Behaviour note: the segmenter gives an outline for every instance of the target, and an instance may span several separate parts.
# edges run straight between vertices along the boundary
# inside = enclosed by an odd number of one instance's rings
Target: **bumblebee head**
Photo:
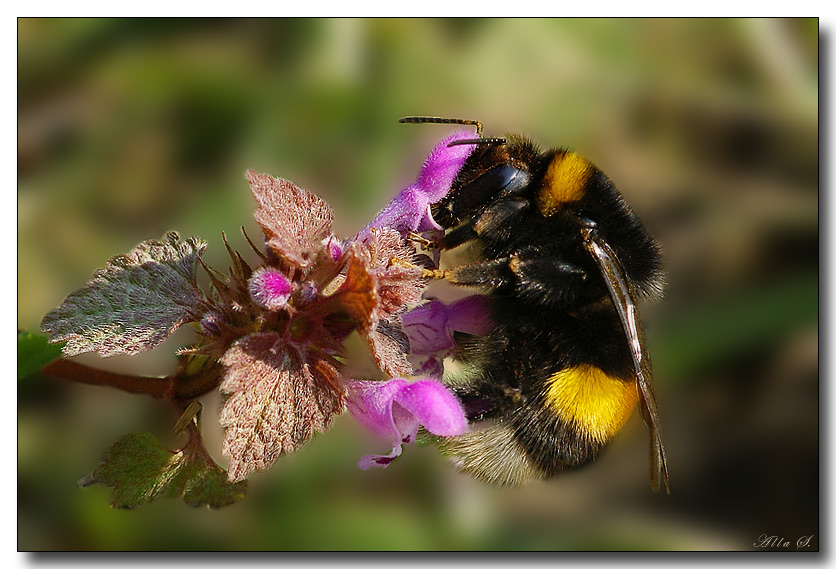
[[[512,232],[536,231],[535,227],[549,226],[541,239],[551,238],[559,243],[543,243],[544,247],[581,251],[583,242],[583,233],[591,221],[595,225],[597,237],[610,245],[621,263],[625,275],[640,296],[657,297],[662,288],[661,251],[610,179],[594,164],[583,156],[565,149],[559,149],[542,152],[535,143],[521,136],[508,135],[503,138],[460,140],[456,144],[473,144],[477,146],[457,175],[449,193],[432,207],[433,218],[445,229],[470,224],[477,233],[464,238],[481,237],[488,241],[494,239],[513,240]]]
[[[474,144],[476,147],[457,175],[448,194],[432,207],[433,218],[445,229],[453,227],[484,212],[491,204],[517,196],[524,196],[531,188],[538,175],[538,168],[541,161],[539,148],[529,140],[517,135],[509,135],[499,138],[480,138],[468,140],[458,140],[455,144]]]

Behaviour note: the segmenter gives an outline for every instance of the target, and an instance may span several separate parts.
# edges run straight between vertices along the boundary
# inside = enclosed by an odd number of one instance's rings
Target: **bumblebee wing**
[[[670,493],[669,481],[664,448],[662,441],[655,395],[651,382],[652,375],[651,364],[644,334],[636,304],[636,295],[625,275],[620,262],[612,249],[605,240],[601,239],[594,227],[591,223],[582,230],[584,245],[600,269],[621,322],[629,344],[636,375],[639,394],[641,415],[650,432],[650,483],[654,492],[658,492],[663,479],[667,493]]]

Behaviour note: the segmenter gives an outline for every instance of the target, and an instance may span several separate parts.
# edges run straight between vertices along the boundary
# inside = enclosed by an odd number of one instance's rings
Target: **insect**
[[[484,139],[479,121],[430,117],[406,117],[400,122],[474,125],[478,137],[453,143],[476,145],[446,196],[432,206],[433,217],[446,231],[435,245],[442,251],[469,244],[476,260],[436,272],[455,285],[481,288],[488,296],[495,328],[487,337],[463,343],[459,356],[467,365],[451,382],[464,407],[472,427],[469,433],[440,442],[462,470],[486,482],[511,485],[548,477],[591,461],[618,432],[637,406],[650,432],[650,484],[657,492],[663,482],[669,493],[669,481],[654,392],[651,383],[651,363],[637,305],[639,299],[652,299],[662,294],[661,250],[608,177],[586,158],[564,149],[541,150],[533,141],[517,135]]]

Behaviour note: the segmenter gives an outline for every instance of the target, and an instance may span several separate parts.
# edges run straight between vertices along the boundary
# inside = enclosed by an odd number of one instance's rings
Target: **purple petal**
[[[410,410],[406,408],[397,401],[403,391],[409,386],[407,385],[400,388],[395,394],[392,406],[392,417],[396,426],[399,436],[399,443],[407,443],[414,442],[417,437],[418,430],[420,425],[419,420]]]
[[[252,275],[249,281],[248,288],[251,296],[256,303],[261,306],[270,310],[277,310],[285,306],[292,291],[292,285],[289,279],[281,272],[270,267],[259,267]]]
[[[401,405],[415,417],[429,432],[441,436],[454,436],[463,434],[468,428],[467,420],[460,402],[446,386],[439,381],[427,378],[403,386],[395,393],[395,402]]]
[[[367,470],[374,467],[384,468],[397,458],[399,457],[402,452],[402,444],[398,444],[393,448],[392,452],[387,455],[367,455],[361,458],[358,464],[358,468],[362,470]]]
[[[410,354],[409,361],[412,365],[414,371],[414,375],[419,376],[442,377],[444,371],[443,358],[435,356],[422,355],[414,354]]]
[[[401,378],[387,381],[350,381],[346,383],[347,398],[346,405],[351,416],[364,427],[393,445],[392,451],[387,455],[366,455],[358,463],[358,468],[365,470],[374,467],[386,467],[402,453],[402,436],[396,425],[394,414],[394,396],[407,382]],[[398,412],[400,416],[403,412],[402,407]]]
[[[388,227],[403,233],[410,231],[422,232],[442,229],[433,219],[430,210],[430,205],[443,198],[449,191],[458,172],[476,145],[465,145],[447,146],[453,141],[473,138],[473,133],[463,130],[452,134],[437,144],[429,154],[420,170],[415,183],[406,187],[354,238],[359,241],[367,239],[372,228]]]
[[[365,470],[371,467],[387,465],[401,454],[401,444],[415,441],[420,423],[430,432],[440,436],[455,436],[466,432],[468,427],[462,406],[453,393],[440,382],[427,377],[411,383],[399,378],[387,381],[350,381],[346,383],[346,405],[351,416],[367,429],[390,442],[394,446],[390,455],[367,455],[358,463],[358,467]]]
[[[401,317],[403,329],[410,341],[410,350],[412,354],[434,356],[443,358],[455,354],[456,345],[453,336],[454,330],[475,335],[486,335],[494,328],[487,297],[480,295],[473,295],[447,305],[440,301],[434,300],[404,313]]]
[[[408,383],[400,378],[387,381],[350,381],[346,383],[347,398],[346,403],[348,411],[355,420],[371,432],[393,443],[400,442],[401,436],[396,426],[392,413],[392,405],[394,397],[398,390]]]
[[[434,300],[401,314],[402,328],[409,339],[411,353],[415,354],[445,357],[453,354],[456,347],[451,330],[448,329],[449,307],[439,300]]]
[[[423,219],[429,215],[430,203],[426,194],[415,183],[404,189],[391,201],[380,212],[358,235],[358,240],[362,240],[361,236],[366,237],[371,228],[391,228],[403,233],[417,230]]]
[[[456,176],[476,146],[472,144],[467,144],[448,146],[452,141],[470,139],[474,138],[474,132],[462,130],[454,133],[439,142],[433,149],[426,159],[417,177],[416,182],[418,186],[427,197],[430,203],[435,203],[444,197],[449,191]]]
[[[448,317],[447,326],[452,330],[479,336],[487,335],[494,329],[495,325],[491,317],[491,311],[488,297],[481,295],[473,295],[457,301],[448,307]]]

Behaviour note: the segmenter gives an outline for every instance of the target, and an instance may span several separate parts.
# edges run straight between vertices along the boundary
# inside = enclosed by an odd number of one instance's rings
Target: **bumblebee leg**
[[[438,243],[438,247],[443,250],[456,248],[464,243],[477,237],[477,235],[473,228],[473,222],[469,222],[448,231],[445,235]]]
[[[500,200],[491,205],[483,212],[472,220],[446,233],[440,244],[441,249],[452,249],[474,238],[489,235],[504,235],[507,231],[508,222],[515,217],[528,209],[529,201],[521,198],[509,198]]]
[[[426,250],[433,250],[439,248],[439,243],[436,241],[432,241],[413,231],[409,231],[407,234],[406,239],[421,246]]]
[[[559,259],[547,256],[527,258],[521,256],[513,258],[509,265],[514,277],[514,292],[522,300],[532,305],[553,307],[566,306],[574,302],[585,284],[587,277],[587,272],[579,266],[564,262]]]
[[[587,276],[586,271],[575,265],[550,257],[541,257],[525,258],[519,255],[510,256],[469,265],[465,265],[447,270],[443,278],[454,284],[465,286],[474,286],[501,293],[506,292],[511,293],[532,304],[542,303],[549,306],[564,305],[574,299]]]
[[[459,266],[448,270],[445,279],[452,283],[463,286],[471,286],[494,290],[500,289],[512,282],[513,276],[508,267],[509,258],[501,258],[478,263]]]
[[[406,268],[411,269],[420,270],[422,274],[422,278],[435,279],[439,280],[444,279],[448,279],[449,270],[435,269],[428,269],[397,257],[393,257],[389,259],[389,266],[397,265]]]

